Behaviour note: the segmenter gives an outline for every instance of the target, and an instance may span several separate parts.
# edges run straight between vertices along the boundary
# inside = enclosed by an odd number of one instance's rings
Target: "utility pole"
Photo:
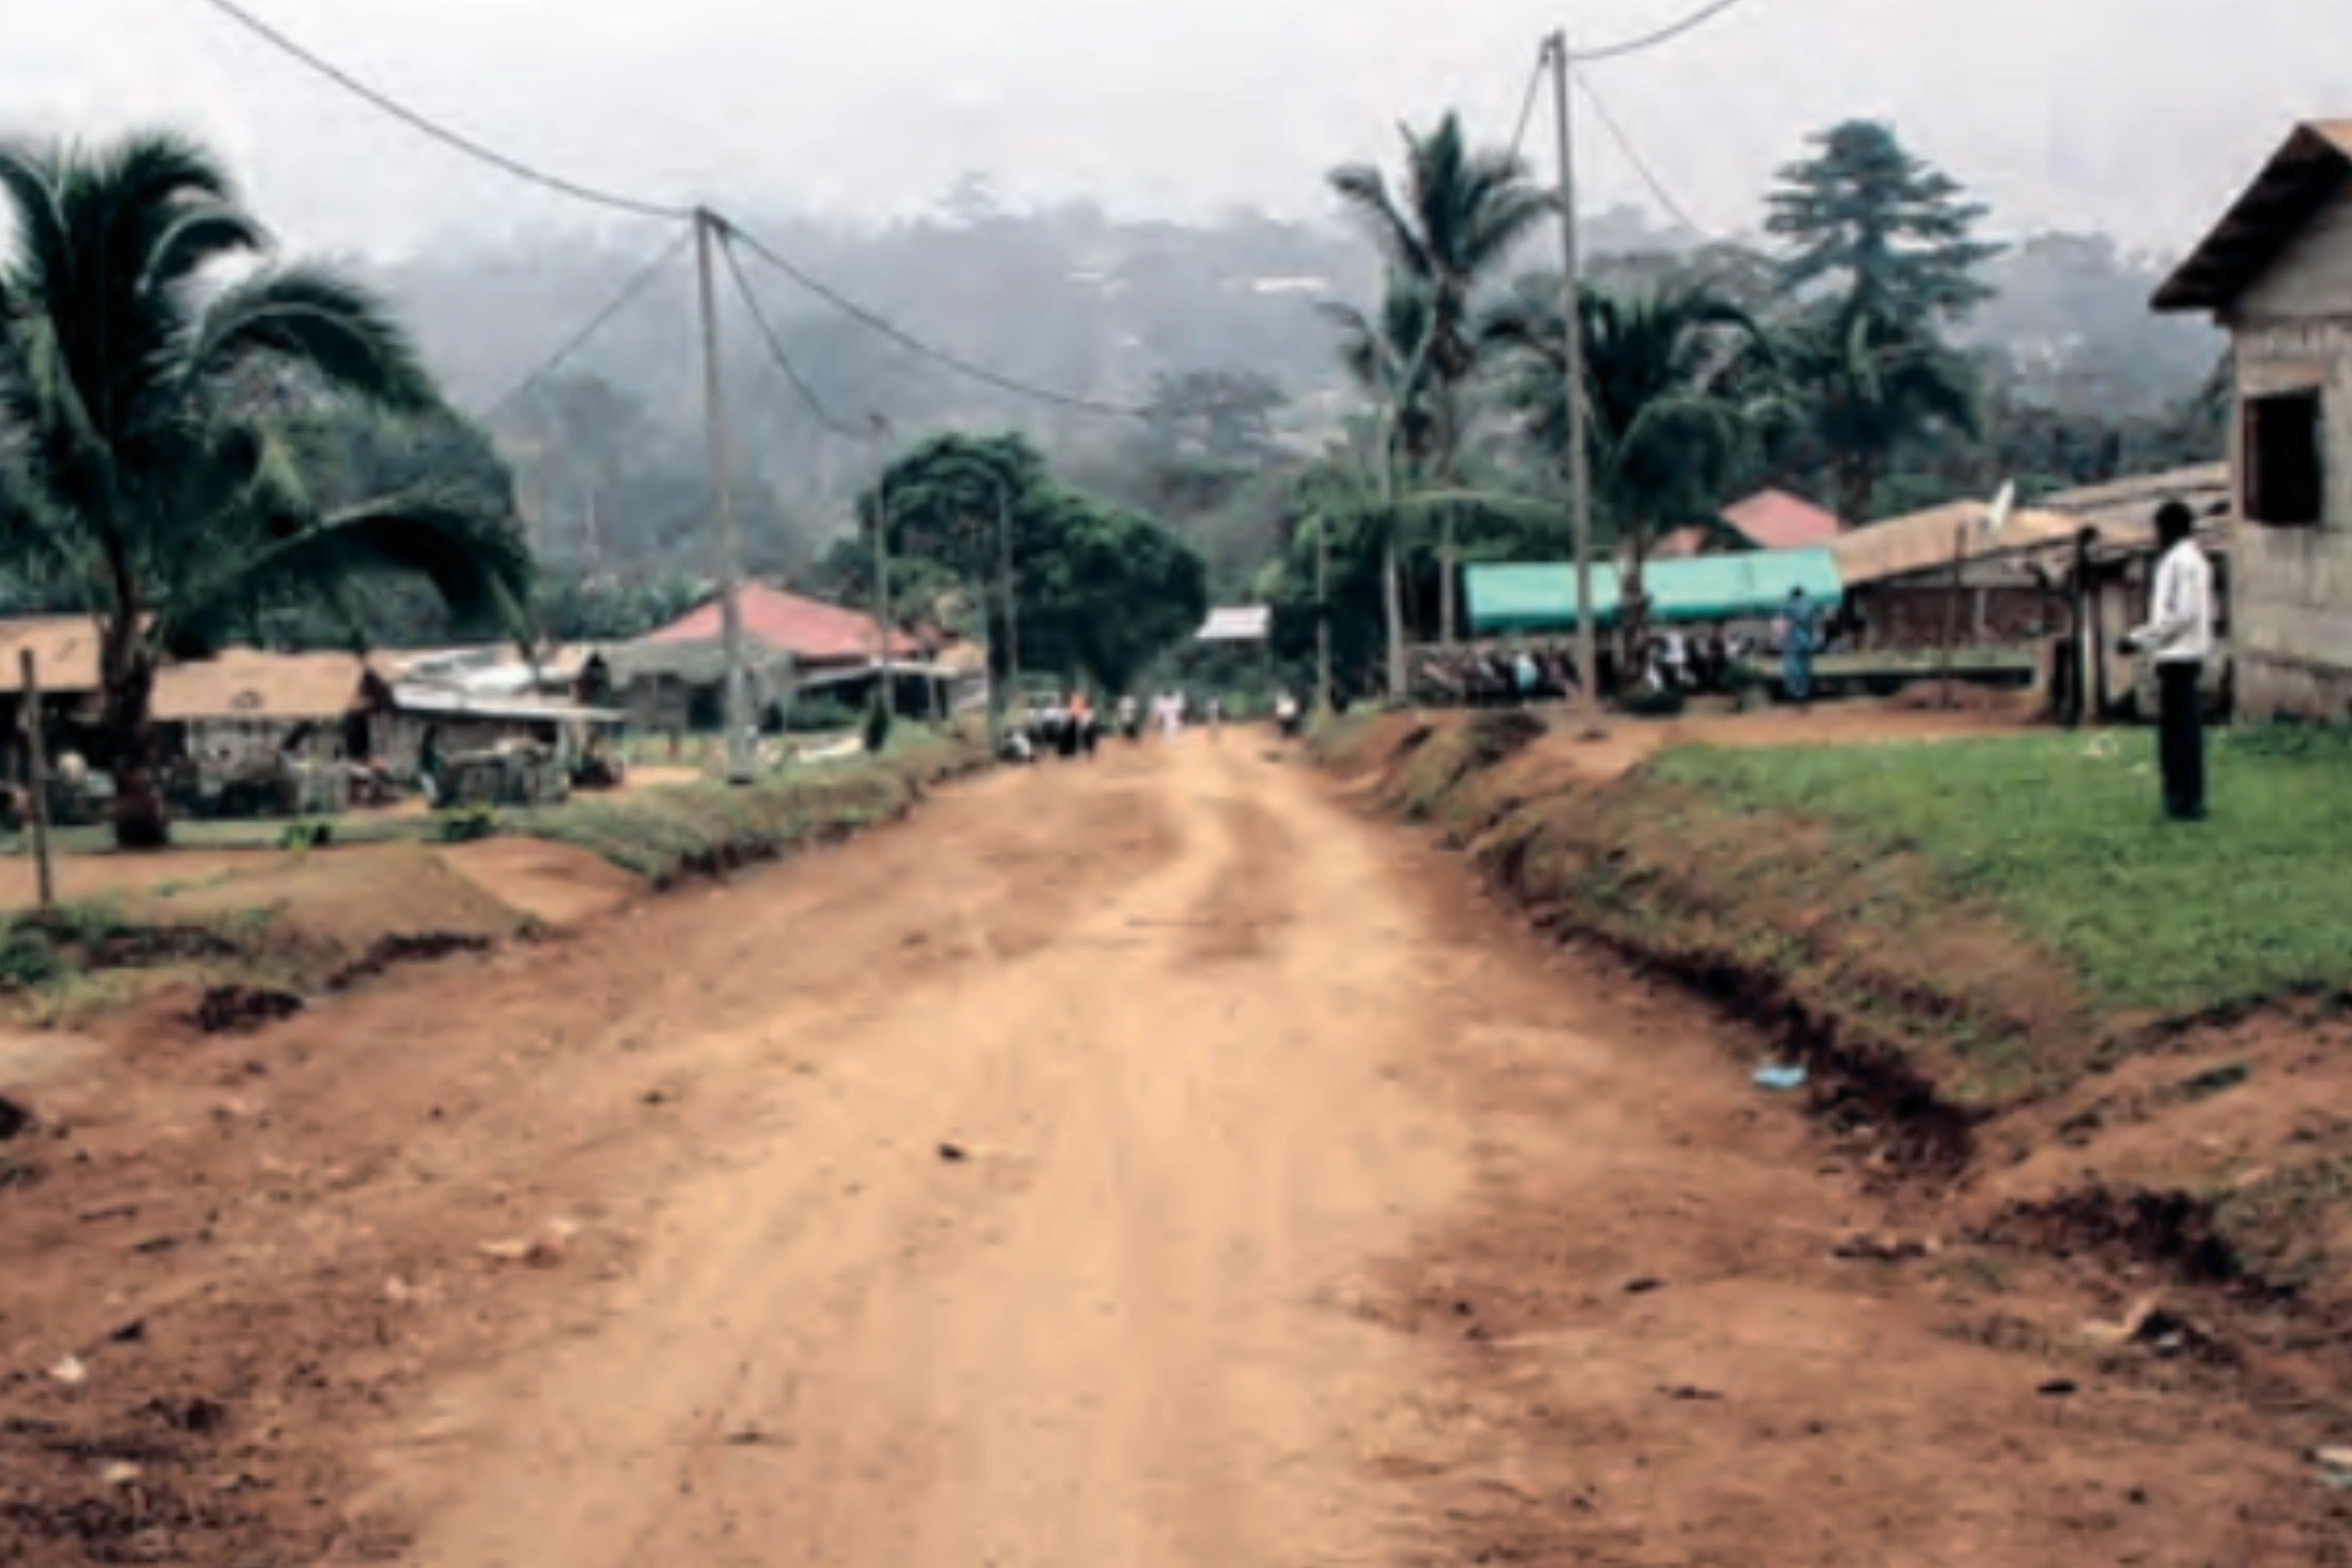
[[[1418,379],[1421,358],[1418,353],[1401,388],[1393,395],[1391,406],[1384,414],[1380,432],[1381,450],[1379,455],[1380,502],[1385,533],[1382,566],[1384,612],[1388,635],[1387,660],[1388,700],[1393,705],[1401,705],[1407,699],[1409,682],[1403,631],[1400,573],[1400,520],[1397,508],[1397,447],[1401,417],[1393,400],[1407,396]]]
[[[1316,513],[1316,593],[1317,614],[1316,641],[1317,674],[1316,710],[1318,717],[1328,717],[1332,711],[1332,659],[1331,636],[1329,524],[1328,510],[1319,508]]]
[[[1012,512],[1008,488],[1000,476],[995,480],[997,495],[1001,588],[1007,644],[1004,663],[1006,683],[1005,702],[1009,714],[1009,705],[1020,698],[1019,678],[1020,666],[1017,591],[1012,544]]]
[[[19,651],[29,817],[28,828],[36,865],[38,908],[47,911],[55,902],[49,836],[48,785],[43,727],[44,714],[34,654],[28,649]]]
[[[730,482],[731,458],[725,415],[713,272],[713,246],[724,239],[723,221],[706,208],[695,212],[699,305],[704,344],[707,424],[718,540],[722,639],[725,666],[723,714],[726,775],[730,783],[749,783],[753,772],[749,744],[751,718],[748,709],[740,597],[741,581],[740,549]]]
[[[876,628],[876,667],[880,700],[887,706],[895,709],[895,688],[889,665],[890,620],[889,564],[890,501],[888,487],[889,462],[888,437],[890,428],[888,420],[878,413],[868,416],[881,463],[877,479],[874,547],[873,615]]]
[[[1601,722],[1596,636],[1592,589],[1591,485],[1588,440],[1588,392],[1581,315],[1581,278],[1573,163],[1570,59],[1565,30],[1554,30],[1544,46],[1553,72],[1559,182],[1557,196],[1562,234],[1563,266],[1562,298],[1572,521],[1576,556],[1578,649],[1581,704],[1591,733],[1598,734]]]

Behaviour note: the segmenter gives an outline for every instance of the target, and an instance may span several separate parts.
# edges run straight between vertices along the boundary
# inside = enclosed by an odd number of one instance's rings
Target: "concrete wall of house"
[[[2352,717],[2352,193],[2345,194],[2309,226],[2225,318],[2232,334],[2237,392],[2242,397],[2316,387],[2323,394],[2325,501],[2319,526],[2274,527],[2240,520],[2232,539],[2230,618],[2237,713],[2248,719]],[[2242,421],[2232,432],[2232,471],[2239,476],[2242,514],[2244,461]]]

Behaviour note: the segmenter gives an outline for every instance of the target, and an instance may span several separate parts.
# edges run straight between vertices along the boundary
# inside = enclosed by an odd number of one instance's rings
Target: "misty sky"
[[[1319,176],[1333,162],[1391,155],[1399,117],[1421,122],[1455,104],[1493,140],[1508,137],[1539,35],[1561,15],[1552,0],[1190,0],[1148,7],[1080,0],[253,0],[251,7],[389,91],[532,162],[658,198],[875,218],[929,207],[966,171],[984,171],[1012,201],[1091,195],[1122,215],[1193,216],[1239,204],[1296,217],[1328,212]],[[1750,0],[1720,22],[1653,55],[1593,68],[1596,84],[1659,176],[1712,233],[1753,228],[1764,182],[1813,129],[1849,115],[1892,119],[1911,143],[1990,200],[2001,231],[2098,226],[2170,256],[2191,242],[2298,117],[2352,116],[2352,36],[2344,0]],[[272,52],[195,0],[1,0],[0,101],[10,130],[94,134],[160,120],[203,131],[233,156],[266,219],[305,248],[398,253],[462,234],[479,242],[563,224],[628,230],[448,155]],[[1683,13],[1694,0],[1583,0],[1571,40],[1587,46],[1645,30]],[[1588,206],[1650,199],[1589,113],[1580,119]]]

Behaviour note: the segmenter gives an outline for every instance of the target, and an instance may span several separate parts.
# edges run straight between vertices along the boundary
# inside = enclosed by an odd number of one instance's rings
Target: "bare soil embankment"
[[[2338,1353],[2352,1311],[2352,1027],[2343,997],[2305,995],[2214,1015],[2172,1017],[2116,1009],[1993,905],[1963,892],[1928,858],[1838,831],[1830,813],[1755,808],[1664,778],[1621,732],[1594,748],[1519,713],[1383,716],[1342,725],[1318,741],[1317,754],[1360,803],[1430,825],[1476,865],[1493,897],[1559,941],[1599,945],[1702,995],[1751,1026],[1740,1066],[1778,1060],[1808,1069],[1801,1097],[1834,1159],[1851,1166],[1902,1225],[1967,1250],[1984,1279],[2050,1275],[2072,1294],[2048,1298],[2034,1334],[2078,1341],[2152,1376],[2177,1377],[2188,1361],[2254,1402],[2352,1412],[2352,1373]],[[2101,1309],[2089,1322],[2064,1322],[2062,1302],[2086,1298]],[[1742,742],[1770,744],[1759,725]]]

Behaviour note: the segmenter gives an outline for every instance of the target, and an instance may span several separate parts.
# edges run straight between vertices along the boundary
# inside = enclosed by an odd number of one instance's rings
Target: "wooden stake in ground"
[[[1955,547],[1943,636],[1942,662],[1941,707],[1948,710],[1954,707],[1954,661],[1968,534],[1966,524],[1955,529]]]
[[[37,871],[38,906],[45,910],[54,906],[54,889],[48,831],[47,773],[42,723],[42,708],[34,655],[30,650],[21,650],[20,659],[26,748],[29,825]]]

